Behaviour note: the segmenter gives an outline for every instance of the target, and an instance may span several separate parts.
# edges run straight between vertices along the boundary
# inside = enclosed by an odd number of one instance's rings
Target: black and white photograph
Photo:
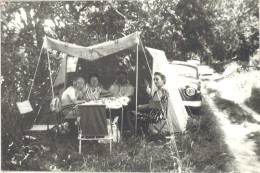
[[[71,172],[165,172],[188,173],[260,173],[260,95],[259,0],[140,0],[126,1],[122,0],[76,1],[22,1],[0,0],[1,22],[1,171],[6,172],[14,171]]]

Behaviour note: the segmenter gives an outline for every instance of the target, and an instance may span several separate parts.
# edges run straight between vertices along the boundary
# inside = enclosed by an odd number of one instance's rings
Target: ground
[[[228,75],[224,76],[217,80],[208,80],[203,82],[204,85],[203,94],[218,120],[225,135],[225,142],[230,150],[235,159],[234,162],[235,168],[240,172],[260,172],[260,144],[259,146],[260,122],[259,108],[260,98],[259,89],[260,85],[258,80],[260,76],[259,70],[245,69],[241,68]]]
[[[176,133],[173,138],[165,138],[165,135],[153,134],[147,136],[141,135],[135,138],[132,136],[124,135],[119,142],[115,142],[112,154],[109,153],[109,146],[103,143],[92,141],[83,142],[82,155],[78,155],[78,141],[75,135],[63,134],[43,132],[26,133],[27,138],[22,137],[16,137],[14,133],[9,132],[2,136],[2,159],[1,166],[3,170],[34,171],[84,171],[105,172],[109,171],[124,172],[134,172],[138,171],[151,172],[212,172],[257,172],[260,168],[260,117],[257,111],[257,106],[250,107],[259,98],[257,94],[252,95],[251,91],[241,92],[244,95],[249,95],[245,102],[241,102],[243,96],[232,93],[235,89],[231,91],[227,92],[225,85],[231,85],[232,81],[223,79],[218,80],[202,81],[203,103],[199,115],[190,113],[186,130],[182,134]],[[236,96],[232,98],[232,94]]]
[[[188,121],[187,130],[182,134],[175,134],[173,139],[168,139],[159,134],[153,134],[149,136],[140,135],[136,139],[130,136],[126,136],[118,143],[114,143],[113,151],[111,155],[109,153],[109,146],[106,144],[88,141],[83,142],[82,155],[78,155],[78,142],[76,138],[65,134],[59,134],[52,132],[52,139],[50,134],[46,132],[26,134],[35,137],[30,139],[22,140],[20,144],[14,143],[8,135],[2,142],[2,170],[37,171],[94,171],[98,172],[108,171],[127,172],[146,171],[167,172],[171,171],[176,172],[180,170],[183,172],[229,172],[235,169],[232,166],[233,157],[224,141],[223,133],[220,129],[216,118],[206,102],[204,102],[201,111],[201,115],[191,115]]]

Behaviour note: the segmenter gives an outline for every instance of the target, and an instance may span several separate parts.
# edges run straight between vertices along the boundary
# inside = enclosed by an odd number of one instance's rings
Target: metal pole
[[[138,65],[139,67],[138,62],[139,58],[138,57],[138,43],[137,45],[136,60],[136,102],[135,109],[136,113],[135,120],[135,137],[136,139],[137,127],[137,107],[138,93]]]
[[[123,113],[124,111],[123,105],[122,104],[121,113],[121,137],[123,133],[123,121],[124,117]]]
[[[64,60],[65,60],[65,74],[64,87],[64,92],[66,90],[67,86],[67,59],[68,57],[66,53],[66,56]]]
[[[53,83],[51,75],[51,71],[50,62],[49,53],[47,49],[48,64],[49,69],[50,79],[52,90],[52,95],[54,99],[54,92],[53,87]]]

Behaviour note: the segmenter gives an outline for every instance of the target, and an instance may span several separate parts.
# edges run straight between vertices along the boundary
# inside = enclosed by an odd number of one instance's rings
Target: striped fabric
[[[96,87],[93,87],[88,84],[86,86],[86,96],[87,100],[98,100],[100,98],[101,92],[102,91],[100,86]]]

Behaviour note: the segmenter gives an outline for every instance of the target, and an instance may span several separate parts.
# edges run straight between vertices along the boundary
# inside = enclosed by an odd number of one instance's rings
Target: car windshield
[[[172,64],[171,67],[171,71],[178,76],[182,77],[186,77],[193,78],[197,79],[197,72],[196,68],[195,68],[188,66],[184,65]]]

